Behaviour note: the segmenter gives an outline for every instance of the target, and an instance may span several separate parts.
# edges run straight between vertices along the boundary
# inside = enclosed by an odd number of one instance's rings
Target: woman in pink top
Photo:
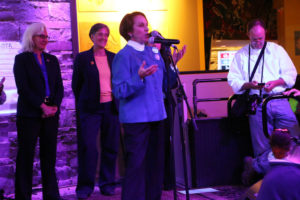
[[[111,80],[111,66],[115,54],[105,49],[109,33],[109,29],[105,24],[97,23],[91,27],[89,35],[94,45],[90,50],[79,53],[76,57],[74,64],[72,83],[72,88],[75,96],[78,121],[77,125],[78,145],[78,181],[76,191],[78,199],[85,199],[89,197],[93,191],[95,183],[94,183],[97,165],[98,154],[97,145],[97,139],[100,130],[101,157],[101,161],[99,179],[98,183],[102,194],[106,195],[110,195],[114,194],[116,160],[118,151],[120,128],[117,109],[118,104],[112,95]]]

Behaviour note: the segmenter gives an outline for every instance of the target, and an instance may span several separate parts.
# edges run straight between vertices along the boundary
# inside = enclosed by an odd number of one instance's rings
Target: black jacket
[[[82,52],[77,55],[75,59],[73,68],[72,87],[73,92],[75,96],[77,108],[84,112],[92,113],[99,110],[100,106],[100,85],[99,74],[98,69],[95,62],[93,48],[90,49],[90,50]],[[107,57],[109,66],[111,69],[112,64],[115,54],[109,51],[105,50]],[[113,111],[117,113],[118,101],[113,97],[114,107]]]
[[[45,80],[42,71],[35,58],[33,52],[24,52],[15,56],[15,61],[13,70],[14,72],[15,80],[19,96],[17,106],[17,116],[32,117],[42,117],[42,110],[40,106],[43,102],[45,98],[46,93],[45,84]],[[49,86],[50,90],[50,102],[55,105],[59,108],[63,98],[64,92],[59,63],[57,58],[50,54],[43,52],[47,73]]]

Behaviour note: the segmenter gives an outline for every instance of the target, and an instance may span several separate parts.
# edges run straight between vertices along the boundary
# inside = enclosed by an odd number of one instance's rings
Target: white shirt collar
[[[251,53],[251,55],[255,55],[260,53],[261,49],[256,49],[252,48],[251,44],[250,47],[251,51],[250,49]]]
[[[128,45],[134,48],[135,50],[140,51],[144,51],[145,47],[145,44],[141,44],[135,41],[131,40],[129,40],[127,44]]]

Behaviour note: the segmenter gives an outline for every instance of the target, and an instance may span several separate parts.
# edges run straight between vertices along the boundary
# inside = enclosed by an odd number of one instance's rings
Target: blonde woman
[[[15,193],[15,199],[31,199],[32,189],[32,171],[36,144],[39,136],[40,152],[40,161],[42,178],[43,196],[43,200],[55,200],[60,198],[55,170],[57,140],[59,109],[63,96],[63,87],[59,63],[56,57],[48,53],[44,52],[48,42],[48,35],[46,27],[43,23],[35,23],[28,26],[24,34],[22,42],[22,53],[16,55],[13,69],[18,93],[17,114],[17,120],[18,146],[16,164]]]

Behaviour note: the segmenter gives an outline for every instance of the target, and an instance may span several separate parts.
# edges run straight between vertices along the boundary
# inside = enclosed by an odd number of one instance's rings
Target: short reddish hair
[[[275,129],[270,137],[270,145],[275,158],[280,159],[281,159],[285,158],[290,150],[291,146],[291,139],[292,141],[289,131],[286,129]]]
[[[288,129],[275,129],[272,134],[271,133],[269,144],[270,142],[271,147],[276,146],[283,149],[287,151],[289,151],[291,144],[292,139],[290,133]]]
[[[119,31],[122,36],[126,41],[130,40],[131,36],[128,33],[133,31],[134,17],[138,16],[139,15],[143,16],[147,21],[147,19],[144,13],[140,12],[131,12],[133,13],[126,14],[123,18],[120,24]]]

